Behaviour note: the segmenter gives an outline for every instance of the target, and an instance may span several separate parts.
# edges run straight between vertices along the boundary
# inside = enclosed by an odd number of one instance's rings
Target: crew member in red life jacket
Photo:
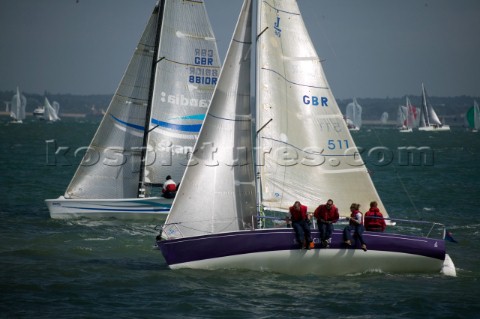
[[[289,208],[291,223],[292,221],[292,227],[294,228],[297,241],[300,243],[302,248],[306,249],[310,249],[310,243],[312,242],[310,229],[309,222],[309,218],[307,214],[307,206],[303,205],[298,201],[296,201],[293,206]]]
[[[352,236],[351,231],[354,230],[354,236],[358,241],[361,245],[361,248],[365,251],[367,251],[367,247],[363,239],[363,235],[364,229],[362,214],[359,210],[360,204],[352,203],[350,209],[351,213],[350,217],[347,217],[347,220],[349,220],[349,225],[345,227],[343,232],[344,242],[346,245],[351,246],[352,244]]]
[[[332,199],[328,199],[327,203],[318,206],[314,213],[317,223],[319,230],[319,237],[324,248],[329,246],[334,227],[333,224],[337,222],[339,218],[338,210],[334,204]]]
[[[370,209],[365,214],[365,218],[364,225],[366,230],[369,231],[383,232],[386,228],[386,224],[384,218],[382,214],[377,207],[377,205],[378,205],[376,201],[372,201],[370,204]]]
[[[170,175],[169,174],[166,178],[166,182],[163,184],[162,193],[163,193],[162,196],[166,198],[174,198],[176,194],[177,187],[175,182],[172,179]]]

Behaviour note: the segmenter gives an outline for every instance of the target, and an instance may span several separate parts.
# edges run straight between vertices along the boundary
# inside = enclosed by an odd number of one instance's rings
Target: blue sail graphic
[[[162,127],[174,130],[186,132],[199,132],[202,125],[203,124],[176,124],[170,123],[156,119],[152,118],[151,123],[160,127]],[[205,114],[196,114],[192,115],[184,116],[182,117],[172,118],[172,120],[176,119],[187,120],[202,120],[202,122],[205,117]]]

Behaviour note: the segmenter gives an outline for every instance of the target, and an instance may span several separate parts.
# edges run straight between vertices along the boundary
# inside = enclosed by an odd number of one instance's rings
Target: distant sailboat
[[[416,116],[417,112],[415,107],[411,104],[410,100],[407,96],[406,99],[406,105],[404,106],[399,106],[398,111],[398,115],[399,131],[402,132],[412,132],[414,127],[416,127]]]
[[[291,205],[297,200],[308,207],[310,212],[329,198],[333,199],[343,217],[350,215],[349,206],[353,201],[367,208],[370,201],[376,200],[381,211],[387,214],[336,102],[295,0],[259,0],[256,14],[257,28],[253,24],[253,8],[251,0],[244,0],[242,8],[214,95],[184,178],[187,182],[181,185],[157,243],[170,269],[192,268],[201,269],[245,269],[295,274],[338,275],[376,271],[399,273],[418,272],[440,272],[448,256],[445,252],[445,240],[431,236],[416,236],[383,232],[365,232],[363,236],[369,248],[368,252],[345,245],[340,230],[335,230],[329,248],[321,247],[317,231],[312,231],[314,246],[311,250],[302,249],[302,244],[296,240],[292,228],[278,226],[275,222],[283,221]],[[250,97],[253,86],[256,99],[254,108]]]
[[[418,129],[421,131],[449,131],[450,127],[447,125],[445,125],[441,122],[431,104],[429,101],[427,93],[423,83],[422,84],[422,101],[420,117],[420,125]]]
[[[384,125],[387,124],[389,116],[388,112],[383,112],[380,118],[380,123]]]
[[[10,106],[10,116],[12,119],[11,123],[23,123],[24,118],[25,120],[26,115],[25,111],[27,102],[26,101],[26,97],[22,94],[20,92],[19,88],[17,87],[16,93],[13,97]]]
[[[466,123],[468,128],[473,132],[478,132],[479,129],[480,131],[480,111],[479,106],[476,100],[475,100],[473,105],[467,112],[465,116]]]
[[[44,108],[43,117],[46,121],[53,122],[60,120],[60,119],[58,115],[59,109],[60,107],[58,102],[54,101],[52,106],[49,101],[47,97],[45,97]]]
[[[218,77],[220,62],[216,43],[203,1],[161,0],[156,5],[126,71],[91,143],[64,195],[56,199],[46,200],[52,218],[93,217],[140,218],[165,217],[170,209],[173,199],[161,197],[158,190],[169,174],[176,182],[180,182],[199,131]]]
[[[353,101],[348,104],[346,108],[346,120],[347,126],[349,130],[356,131],[360,130],[360,129],[362,125],[362,108],[355,98],[353,98]]]

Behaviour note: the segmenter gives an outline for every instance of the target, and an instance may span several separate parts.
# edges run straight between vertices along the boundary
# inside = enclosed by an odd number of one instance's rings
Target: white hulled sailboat
[[[181,181],[191,152],[201,126],[217,80],[220,67],[217,46],[203,1],[160,0],[156,5],[118,88],[86,153],[64,195],[56,199],[46,200],[52,218],[91,217],[140,218],[167,215],[173,200],[155,194],[155,187],[161,186],[168,174],[177,182]]]

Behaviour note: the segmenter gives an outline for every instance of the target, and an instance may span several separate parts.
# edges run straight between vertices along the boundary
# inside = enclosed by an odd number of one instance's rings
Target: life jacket
[[[352,218],[358,221],[357,218],[357,214],[358,214],[362,215],[360,217],[360,225],[363,225],[363,215],[359,210],[355,210],[357,211],[352,212],[350,216]],[[355,226],[359,224],[352,222],[354,221],[350,220],[349,224],[353,226]]]
[[[298,210],[296,210],[294,206],[289,207],[289,211],[291,215],[292,221],[299,221],[307,219],[307,206],[303,205],[300,205],[300,209]]]
[[[167,180],[164,184],[163,190],[162,191],[163,193],[168,192],[175,192],[177,188],[175,182],[172,180]]]
[[[382,231],[384,230],[386,225],[383,216],[380,212],[378,208],[374,207],[369,209],[369,211],[365,213],[365,226],[366,230],[377,231]]]
[[[338,210],[335,205],[332,205],[328,210],[325,204],[321,204],[323,205],[318,206],[314,213],[315,218],[318,220],[322,219],[326,221],[330,221],[334,223],[339,220],[339,215]]]

